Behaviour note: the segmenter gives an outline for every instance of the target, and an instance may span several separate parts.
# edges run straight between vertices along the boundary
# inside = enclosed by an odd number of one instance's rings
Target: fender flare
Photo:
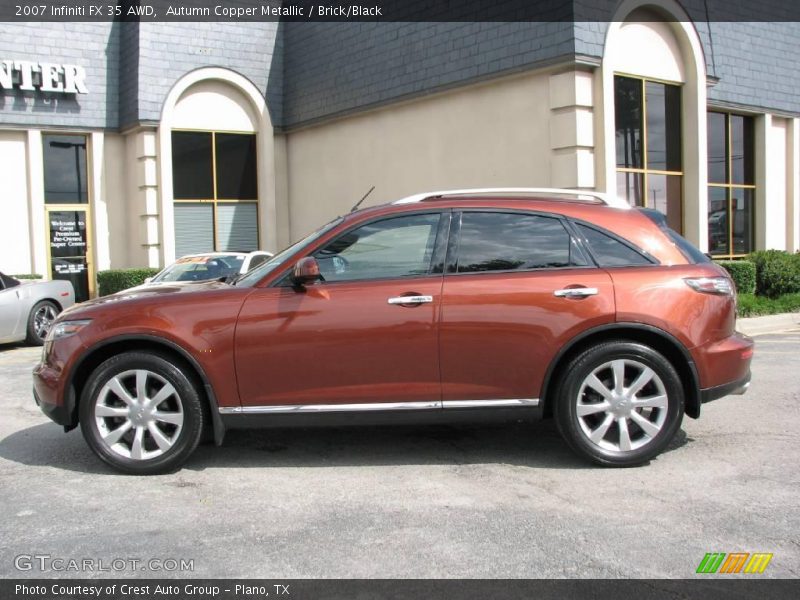
[[[540,397],[546,402],[551,389],[551,378],[564,357],[583,341],[595,335],[634,330],[659,337],[679,352],[685,362],[691,379],[686,384],[685,410],[687,415],[694,418],[700,417],[700,390],[699,377],[694,360],[685,345],[674,336],[665,330],[644,323],[628,322],[614,322],[591,328],[580,333],[574,337],[558,351],[547,368],[540,393]]]
[[[150,334],[127,334],[103,340],[86,349],[75,363],[68,375],[66,389],[68,391],[66,399],[68,414],[74,414],[78,399],[74,384],[76,374],[89,356],[93,355],[99,350],[107,346],[123,342],[145,342],[162,346],[178,354],[192,367],[200,379],[204,389],[208,403],[214,437],[214,441],[217,446],[221,445],[225,434],[225,427],[219,413],[219,408],[215,393],[202,367],[190,352],[177,343],[162,337]]]

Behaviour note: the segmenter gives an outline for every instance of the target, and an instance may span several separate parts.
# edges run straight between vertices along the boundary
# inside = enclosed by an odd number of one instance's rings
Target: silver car
[[[21,282],[0,272],[0,344],[25,340],[30,345],[42,345],[53,320],[61,311],[75,304],[74,288],[70,282],[62,280]]]

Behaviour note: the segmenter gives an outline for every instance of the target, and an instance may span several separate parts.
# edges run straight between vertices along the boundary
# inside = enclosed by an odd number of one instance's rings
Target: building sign
[[[0,60],[0,88],[6,90],[17,89],[25,91],[39,91],[49,93],[74,94],[85,94],[89,93],[85,83],[86,73],[82,66],[74,65],[14,60]]]
[[[51,276],[55,279],[60,279],[70,281],[75,291],[76,301],[80,302],[89,299],[89,272],[87,258],[87,241],[86,210],[60,211],[51,210],[47,212],[49,224],[49,239],[51,270]]]
[[[49,215],[50,223],[50,249],[52,258],[57,258],[85,256],[87,243],[86,232],[85,211],[51,211]]]

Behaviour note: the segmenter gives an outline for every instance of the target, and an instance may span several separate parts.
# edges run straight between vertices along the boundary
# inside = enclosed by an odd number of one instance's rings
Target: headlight
[[[67,337],[79,331],[92,321],[87,319],[88,320],[81,320],[63,321],[56,324],[49,330],[46,341],[52,341]]]

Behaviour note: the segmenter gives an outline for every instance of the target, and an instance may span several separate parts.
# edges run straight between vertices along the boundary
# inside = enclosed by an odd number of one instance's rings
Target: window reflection
[[[558,219],[537,216],[506,213],[468,213],[463,213],[458,254],[457,273],[470,272],[520,270],[564,267],[584,263],[577,256],[570,257],[570,236]]]
[[[88,203],[87,184],[86,137],[79,135],[43,135],[43,142],[44,182],[45,203],[51,204],[80,203]]]
[[[718,112],[708,112],[709,207],[708,221],[709,243],[709,253],[719,256],[732,256],[748,254],[753,248],[755,180],[754,121],[752,117]]]
[[[319,263],[320,269],[325,281],[340,281],[417,276],[424,275],[429,272],[440,218],[439,214],[425,214],[391,218],[367,224],[342,235],[314,254]]]

